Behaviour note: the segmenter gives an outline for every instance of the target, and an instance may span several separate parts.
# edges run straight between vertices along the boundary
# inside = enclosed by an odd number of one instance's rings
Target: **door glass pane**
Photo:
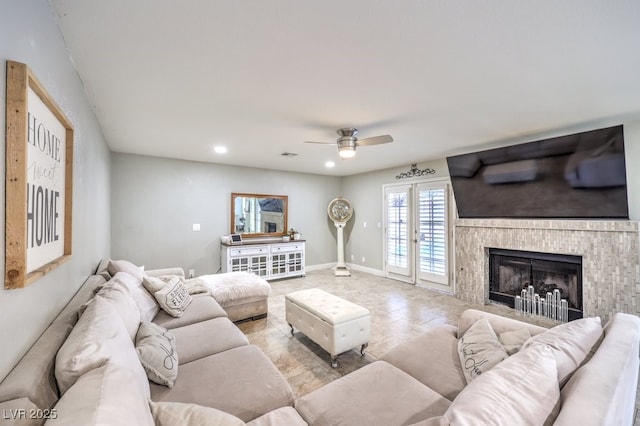
[[[386,215],[387,221],[387,264],[394,267],[405,268],[408,266],[408,222],[407,218],[408,210],[408,194],[405,190],[404,192],[390,192],[387,197]]]
[[[444,188],[439,188],[435,189],[419,189],[418,209],[419,219],[419,271],[438,275],[446,276],[446,201]]]

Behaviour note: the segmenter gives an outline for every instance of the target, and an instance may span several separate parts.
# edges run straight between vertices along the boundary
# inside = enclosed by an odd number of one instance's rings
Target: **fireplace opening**
[[[489,299],[509,306],[514,307],[516,302],[516,296],[520,296],[523,290],[530,291],[529,286],[533,286],[533,293],[538,294],[541,299],[545,299],[547,294],[559,290],[561,298],[566,300],[568,305],[568,317],[569,321],[583,317],[582,288],[582,257],[578,256],[499,249],[489,248]]]

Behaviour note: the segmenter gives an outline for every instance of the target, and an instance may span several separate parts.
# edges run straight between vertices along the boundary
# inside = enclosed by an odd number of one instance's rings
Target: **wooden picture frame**
[[[70,258],[72,249],[73,142],[74,130],[69,120],[52,99],[38,80],[25,64],[7,60],[6,71],[6,163],[5,198],[5,289],[23,288],[57,267]]]

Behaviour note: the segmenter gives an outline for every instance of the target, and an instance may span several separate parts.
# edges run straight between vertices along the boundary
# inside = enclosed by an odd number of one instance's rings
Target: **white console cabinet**
[[[255,243],[247,242],[237,245],[221,244],[221,251],[222,260],[221,265],[223,272],[245,271],[254,273],[268,280],[305,275],[305,241],[298,240],[287,242],[261,242]]]

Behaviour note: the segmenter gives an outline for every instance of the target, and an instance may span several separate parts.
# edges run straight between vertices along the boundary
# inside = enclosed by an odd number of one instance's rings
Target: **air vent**
[[[281,156],[290,157],[294,157],[300,155],[296,153],[287,152],[283,152],[281,155]]]

